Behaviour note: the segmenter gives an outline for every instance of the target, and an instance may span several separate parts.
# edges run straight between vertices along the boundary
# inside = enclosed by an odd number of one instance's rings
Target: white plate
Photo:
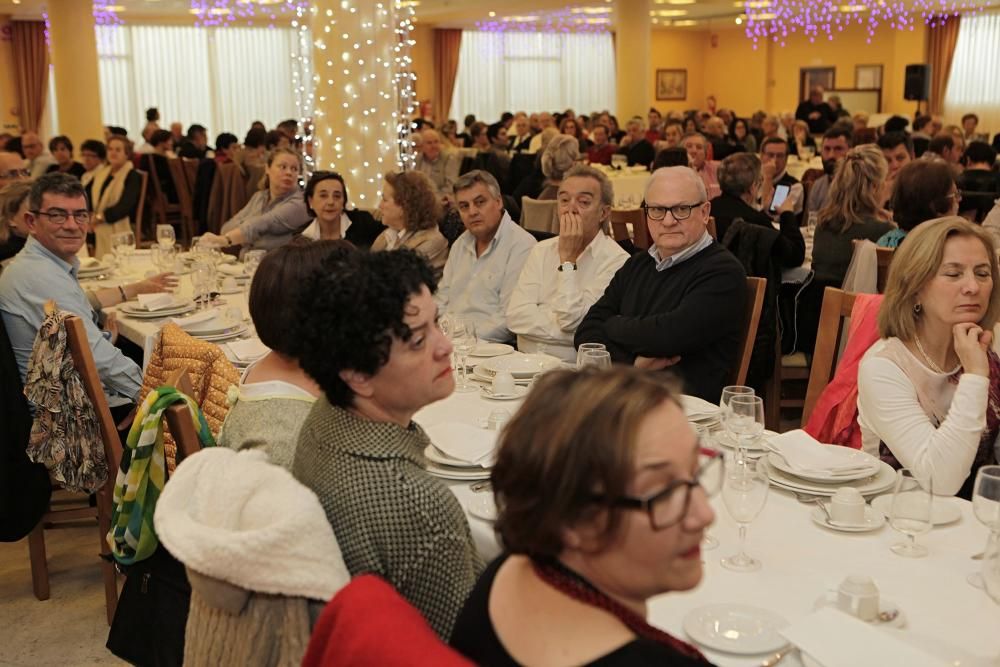
[[[488,374],[481,364],[474,367],[472,373],[472,379],[473,379],[483,382],[492,386],[493,376]],[[534,377],[529,377],[521,378],[515,377],[515,384],[522,386],[528,386],[532,381]]]
[[[85,276],[99,274],[107,272],[111,270],[110,266],[103,264],[99,264],[94,266],[82,267],[78,270],[78,276]]]
[[[141,309],[134,309],[127,307],[123,304],[118,307],[118,311],[125,316],[136,319],[161,319],[186,313],[194,309],[195,305],[192,301],[185,304],[185,305],[153,311]]]
[[[864,496],[873,496],[884,492],[892,488],[896,479],[896,471],[886,463],[880,462],[878,474],[862,480],[833,484],[825,483],[817,483],[787,474],[770,466],[763,457],[759,460],[759,464],[764,466],[773,486],[798,493],[804,493],[819,496],[832,496],[839,487],[854,487]]]
[[[876,620],[868,621],[871,625],[883,627],[903,628],[906,623],[906,616],[900,607],[894,601],[880,596],[879,605],[879,613],[886,612],[897,611],[897,615],[892,621],[884,622]],[[837,595],[836,591],[828,591],[828,593],[816,599],[813,608],[817,610],[824,607],[831,606],[836,607],[837,599]]]
[[[428,463],[426,467],[427,472],[433,476],[445,479],[465,481],[473,481],[490,479],[491,471],[486,469],[462,469],[439,465],[432,463]]]
[[[938,496],[934,496],[932,504],[932,525],[942,525],[952,523],[959,520],[962,514],[961,509],[954,499]],[[890,518],[892,498],[892,494],[886,494],[873,499],[870,506],[883,515],[886,519]]]
[[[702,419],[709,417],[715,418],[719,416],[721,409],[718,405],[710,403],[700,398],[689,395],[682,395],[681,402],[684,410],[689,420]]]
[[[217,342],[224,341],[239,337],[248,331],[248,327],[245,325],[241,325],[232,329],[222,333],[209,335],[200,335],[190,334],[194,337],[207,342]]]
[[[789,643],[778,632],[789,625],[788,621],[774,612],[754,606],[738,604],[718,604],[694,609],[683,618],[683,628],[690,638],[708,648],[731,654],[746,655],[753,655],[776,652]]]
[[[472,499],[467,506],[467,510],[469,514],[477,518],[490,522],[495,522],[497,518],[497,509],[495,503],[493,493],[480,492],[474,493]]]
[[[762,437],[748,443],[747,451],[756,451],[763,452],[768,451],[763,441],[767,438],[775,436],[778,434],[772,431],[766,430],[762,432]],[[737,446],[734,437],[728,431],[722,430],[715,435],[716,441],[720,446],[731,449],[736,449]]]
[[[774,452],[770,452],[767,457],[769,465],[778,470],[791,476],[818,483],[829,484],[838,484],[860,480],[873,476],[878,473],[880,460],[868,454],[850,450],[870,459],[870,466],[865,470],[849,473],[839,474],[817,471],[802,472],[791,468],[782,457]]]
[[[217,291],[223,295],[228,295],[239,294],[244,291],[244,287],[239,285],[227,290],[227,289],[220,285]]]
[[[193,336],[198,337],[220,335],[230,331],[238,327],[245,326],[242,321],[232,319],[221,316],[216,316],[211,319],[180,327],[187,333]]]
[[[513,353],[514,349],[511,345],[496,343],[479,343],[469,354],[470,357],[492,357],[501,356]]]
[[[524,398],[527,394],[529,390],[528,386],[515,385],[513,394],[494,394],[489,386],[480,387],[480,393],[481,397],[491,400],[504,401],[518,400]]]
[[[561,365],[561,360],[553,356],[541,354],[527,354],[516,352],[510,354],[492,358],[479,365],[485,375],[491,378],[500,370],[505,370],[509,372],[516,378],[528,379],[544,371],[557,368]]]
[[[139,313],[144,313],[155,314],[190,306],[194,303],[189,299],[180,298],[175,295],[171,301],[170,305],[150,311],[147,307],[142,306],[138,300],[133,300],[120,304],[119,308],[123,310],[127,310]]]
[[[451,468],[458,468],[479,471],[488,469],[488,466],[483,466],[477,463],[468,462],[452,458],[437,448],[433,444],[427,446],[424,451],[425,457],[430,461],[439,465]]]
[[[825,528],[832,530],[843,532],[867,532],[876,530],[882,527],[885,523],[885,518],[880,511],[874,509],[866,504],[864,522],[860,524],[847,524],[839,522],[833,523],[828,523],[826,517],[821,508],[815,507],[810,514],[813,521]]]

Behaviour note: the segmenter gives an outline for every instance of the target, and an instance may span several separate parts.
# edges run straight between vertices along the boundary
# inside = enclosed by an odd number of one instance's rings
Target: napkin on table
[[[848,472],[872,468],[875,462],[873,458],[864,456],[854,450],[849,450],[859,456],[845,457],[843,447],[821,444],[802,429],[797,429],[769,438],[770,444],[784,459],[792,469],[813,472]]]
[[[220,264],[217,268],[218,272],[229,276],[240,277],[245,275],[244,268],[242,265],[230,264]]]
[[[196,324],[208,321],[214,318],[219,314],[215,308],[200,312],[184,317],[174,318],[170,319],[173,323],[183,328]]]
[[[154,311],[170,307],[174,304],[174,299],[172,295],[168,293],[161,292],[157,293],[141,294],[137,295],[137,299],[141,307],[149,311]]]
[[[100,262],[97,258],[89,257],[80,258],[80,268],[83,269],[92,268],[100,266]]]
[[[226,344],[233,355],[240,361],[253,361],[263,356],[269,352],[271,349],[261,342],[259,338],[253,338],[251,339],[233,341]]]
[[[688,419],[701,418],[713,416],[717,415],[720,410],[719,406],[708,402],[703,399],[689,395],[682,395],[681,402],[685,413]]]
[[[455,422],[443,422],[424,428],[435,447],[451,458],[464,462],[481,464],[491,459],[495,451],[498,432],[477,427],[467,424]]]
[[[904,665],[908,667],[945,667],[946,663],[921,651],[879,628],[831,607],[824,607],[799,619],[778,632],[785,638],[824,667],[841,667],[867,665]]]

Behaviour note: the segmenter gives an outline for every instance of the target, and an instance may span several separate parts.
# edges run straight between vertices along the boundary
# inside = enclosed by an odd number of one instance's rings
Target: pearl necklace
[[[919,336],[914,335],[914,338],[916,346],[919,352],[928,366],[934,371],[940,374],[944,374],[946,372],[938,366],[929,356],[925,351],[920,341]]]

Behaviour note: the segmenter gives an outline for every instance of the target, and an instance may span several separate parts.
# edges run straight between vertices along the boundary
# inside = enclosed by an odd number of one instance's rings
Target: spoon
[[[899,614],[899,609],[891,609],[893,610],[880,611],[876,618],[880,622],[885,622],[883,623],[891,622],[897,618]]]

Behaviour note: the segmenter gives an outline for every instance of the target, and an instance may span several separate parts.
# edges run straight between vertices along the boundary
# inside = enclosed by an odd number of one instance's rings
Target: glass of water
[[[890,524],[894,529],[908,537],[907,541],[896,543],[890,547],[893,552],[904,557],[922,557],[927,555],[928,551],[926,547],[916,543],[916,536],[929,532],[932,526],[932,508],[933,504],[932,481],[928,476],[921,475],[911,469],[903,468],[898,471],[893,493],[890,514]]]

